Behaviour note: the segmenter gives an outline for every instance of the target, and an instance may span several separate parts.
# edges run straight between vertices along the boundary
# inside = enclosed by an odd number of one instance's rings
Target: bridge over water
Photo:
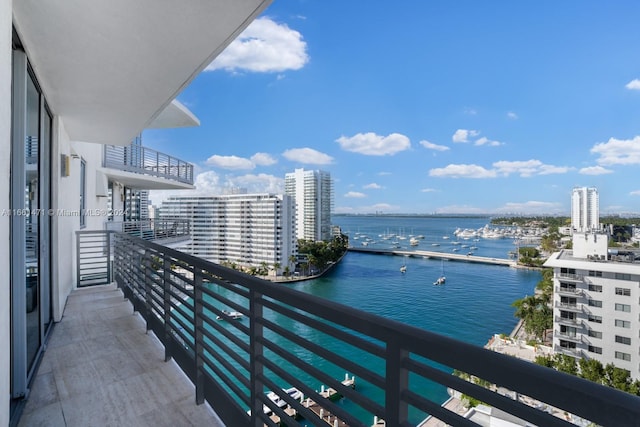
[[[418,257],[438,259],[443,259],[455,261],[501,265],[513,267],[517,265],[516,261],[509,259],[488,257],[484,257],[472,255],[439,252],[437,251],[411,250],[378,249],[371,248],[348,247],[348,251],[374,254],[379,255],[390,255],[414,257]]]

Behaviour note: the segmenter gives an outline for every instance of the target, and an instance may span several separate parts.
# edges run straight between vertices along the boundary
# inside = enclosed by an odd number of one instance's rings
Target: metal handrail
[[[193,185],[193,164],[184,161],[164,153],[136,144],[132,144],[128,146],[121,146],[105,145],[103,155],[103,167],[111,168],[120,170],[154,176],[181,182]]]
[[[123,221],[105,221],[105,229],[111,231],[122,232],[148,240],[177,239],[177,238],[190,237],[190,230],[191,222],[189,219],[179,218],[172,219],[166,218],[139,220]]]
[[[272,283],[130,235],[104,231],[112,234],[114,242],[114,279],[164,345],[166,359],[174,358],[195,384],[197,403],[208,401],[226,425],[275,425],[263,411],[263,405],[291,424],[296,423],[266,396],[265,391],[272,390],[309,422],[320,426],[319,418],[310,409],[280,389],[292,385],[352,427],[371,425],[316,392],[319,383],[333,388],[367,413],[385,420],[387,426],[410,425],[410,408],[427,413],[451,425],[476,425],[421,394],[420,383],[435,381],[537,425],[554,426],[571,425],[564,420],[451,374],[453,368],[599,424],[608,425],[637,425],[640,415],[640,398],[620,391],[534,364]],[[344,386],[336,376],[337,371],[351,373],[366,385],[355,389]],[[367,362],[357,363],[341,353],[347,349],[362,354]],[[329,347],[320,347],[314,338],[320,334],[331,338]],[[229,311],[241,313],[244,320],[232,321]],[[328,365],[320,370],[319,363]]]

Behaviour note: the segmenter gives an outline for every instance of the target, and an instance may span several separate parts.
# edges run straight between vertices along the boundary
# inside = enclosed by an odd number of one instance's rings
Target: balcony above
[[[119,182],[130,188],[153,189],[193,189],[193,164],[174,157],[140,145],[132,144],[125,147],[108,145],[104,145],[102,171],[110,180]]]
[[[171,247],[177,244],[183,244],[191,239],[190,230],[190,221],[185,219],[166,219],[153,219],[134,221],[109,221],[105,222],[105,229],[111,231],[122,232],[167,246]]]

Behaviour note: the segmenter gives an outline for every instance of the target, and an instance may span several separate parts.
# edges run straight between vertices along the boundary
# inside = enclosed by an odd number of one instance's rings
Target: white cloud
[[[334,159],[330,156],[326,154],[310,148],[298,148],[286,150],[282,155],[288,160],[305,164],[327,165],[332,163]]]
[[[640,90],[640,79],[634,79],[625,85],[626,88],[630,90]]]
[[[485,137],[480,137],[482,138],[477,139],[474,144],[477,146],[487,145],[490,146],[499,146],[503,144],[500,141],[490,140],[489,139]]]
[[[640,164],[640,136],[635,136],[633,139],[621,140],[615,138],[611,138],[605,143],[598,143],[591,148],[590,152],[600,156],[596,161],[601,165],[614,165],[619,164],[623,165]]]
[[[392,175],[392,173],[390,172],[381,171],[383,172],[379,172],[378,175],[381,176],[387,176]]]
[[[270,155],[266,153],[255,153],[250,159],[255,165],[268,166],[270,166],[278,162],[276,159]]]
[[[227,188],[243,188],[247,189],[248,193],[269,193],[282,194],[284,191],[284,178],[262,173],[260,174],[248,174],[227,178]]]
[[[455,143],[465,143],[469,142],[469,138],[474,137],[479,135],[479,132],[475,130],[458,129],[456,131],[452,137],[452,141]]]
[[[428,193],[433,192],[437,192],[438,190],[431,188],[425,188],[420,191],[422,192]]]
[[[470,165],[466,164],[450,164],[443,168],[436,168],[429,171],[429,176],[440,177],[463,178],[492,178],[496,177],[496,172],[493,170],[488,170],[480,166],[473,164]]]
[[[511,119],[512,120],[516,120],[520,117],[514,112],[511,111],[507,112],[507,118]]]
[[[528,177],[536,175],[562,174],[574,169],[571,167],[550,165],[544,164],[539,160],[531,159],[526,161],[500,161],[493,164],[495,170],[499,175],[506,176],[513,174],[518,174],[522,177]]]
[[[385,188],[376,183],[369,183],[371,184],[364,185],[363,188],[366,189],[381,189]]]
[[[344,196],[346,198],[365,198],[366,196],[366,194],[360,192],[350,191],[351,192],[347,192]]]
[[[409,149],[411,146],[409,138],[401,134],[395,133],[390,134],[386,137],[371,132],[367,133],[359,133],[351,137],[342,136],[336,140],[340,145],[343,150],[368,155],[378,156],[393,155],[399,152]]]
[[[601,175],[606,174],[613,173],[613,171],[609,169],[607,169],[601,166],[592,166],[590,167],[585,167],[580,169],[579,172],[580,174],[589,175]]]
[[[549,165],[545,164],[538,160],[532,159],[525,161],[500,161],[493,163],[493,169],[487,169],[481,166],[473,164],[451,164],[443,168],[437,168],[429,171],[429,176],[440,177],[463,178],[492,178],[500,176],[505,177],[515,174],[525,177],[537,175],[562,174],[574,169],[573,167]]]
[[[629,194],[633,196],[640,196],[640,190],[634,190],[636,191],[631,191]]]
[[[562,206],[560,203],[536,201],[528,201],[523,203],[517,202],[508,202],[503,206],[496,209],[496,212],[505,213],[539,214],[545,214],[558,213],[562,211]]]
[[[244,70],[254,72],[281,72],[287,70],[297,70],[301,68],[308,62],[307,45],[302,36],[299,32],[291,29],[285,24],[278,24],[266,16],[255,20],[204,70],[208,71],[223,69],[229,71]]]
[[[423,140],[419,142],[419,143],[426,148],[431,150],[440,151],[445,151],[450,150],[450,147],[442,145],[435,144],[430,142],[426,140]]]
[[[472,115],[477,115],[477,110],[472,108],[465,108],[464,111],[465,114]]]
[[[233,155],[231,156],[225,156],[213,155],[207,159],[205,163],[210,166],[212,166],[224,169],[235,170],[250,170],[255,168],[255,164],[251,160]]]

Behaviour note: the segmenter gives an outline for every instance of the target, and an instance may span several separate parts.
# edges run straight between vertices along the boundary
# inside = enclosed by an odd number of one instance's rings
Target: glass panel
[[[40,300],[42,319],[42,331],[45,332],[52,321],[50,266],[51,247],[50,234],[51,217],[48,213],[45,215],[39,215],[40,225],[40,234],[39,238],[40,244]],[[40,201],[39,207],[43,212],[48,211],[51,206],[51,174],[50,170],[51,148],[51,137],[52,119],[46,108],[43,106],[41,115],[42,121],[42,140],[40,152]]]
[[[28,371],[31,367],[40,348],[40,338],[39,281],[40,268],[39,261],[39,226],[38,222],[40,218],[38,210],[40,206],[39,199],[39,137],[40,95],[32,79],[28,77],[27,82],[26,117],[25,154],[25,179],[23,219],[25,223],[25,255],[26,261],[25,265],[26,303],[27,361]]]

